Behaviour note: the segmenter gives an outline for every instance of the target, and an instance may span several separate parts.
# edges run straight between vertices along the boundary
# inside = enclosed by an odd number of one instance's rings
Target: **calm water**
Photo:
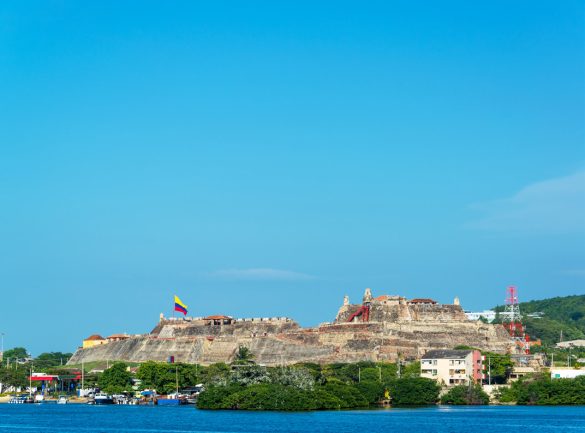
[[[421,433],[428,432],[459,432],[512,431],[517,430],[545,432],[585,432],[585,407],[444,407],[416,409],[392,409],[361,411],[345,411],[301,413],[268,413],[225,411],[220,412],[200,411],[192,407],[96,406],[78,405],[17,405],[1,404],[0,409],[0,433],[23,432],[150,432],[318,432],[352,433],[401,432]]]

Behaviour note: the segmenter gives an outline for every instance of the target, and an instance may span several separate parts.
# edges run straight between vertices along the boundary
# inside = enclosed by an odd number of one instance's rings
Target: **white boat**
[[[94,400],[94,404],[97,405],[101,405],[114,404],[114,402],[113,398],[109,395],[100,392],[95,395]]]
[[[26,400],[27,400],[26,396],[14,396],[10,398],[9,403],[12,404],[23,404],[27,402]]]
[[[69,401],[67,397],[63,395],[60,395],[57,400],[57,404],[67,404]]]

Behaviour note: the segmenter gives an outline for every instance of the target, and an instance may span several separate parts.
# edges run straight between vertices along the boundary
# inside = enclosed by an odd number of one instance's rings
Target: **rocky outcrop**
[[[364,304],[352,305],[346,300],[333,323],[324,324],[316,328],[302,328],[294,321],[282,318],[264,319],[228,320],[222,321],[201,319],[189,320],[163,320],[148,334],[85,349],[79,349],[70,360],[69,364],[77,364],[83,361],[107,360],[140,361],[154,360],[164,361],[172,354],[177,362],[208,364],[231,361],[240,345],[246,346],[253,352],[258,363],[269,365],[277,365],[304,362],[328,363],[335,362],[352,362],[361,360],[392,361],[399,359],[418,359],[425,351],[433,349],[451,349],[459,344],[502,353],[512,350],[513,344],[503,326],[468,321],[460,305],[444,305],[429,303],[410,303],[403,298],[395,296],[372,298],[371,294],[364,297]],[[353,315],[364,306],[368,307],[368,321],[363,321],[366,315]]]

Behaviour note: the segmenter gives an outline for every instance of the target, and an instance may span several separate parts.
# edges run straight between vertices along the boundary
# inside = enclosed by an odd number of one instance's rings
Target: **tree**
[[[288,386],[292,386],[304,390],[313,390],[315,385],[315,378],[309,369],[301,367],[295,366],[294,367],[278,368],[274,368],[269,371],[270,381],[273,383]]]
[[[416,362],[411,362],[403,366],[401,373],[401,378],[416,378],[420,376],[420,361],[414,361]]]
[[[513,382],[511,386],[503,390],[499,398],[501,402],[515,402],[520,405],[585,405],[585,376],[581,376],[574,379],[552,379],[546,375],[537,375],[533,377],[523,378],[517,381]]]
[[[362,381],[354,386],[360,391],[360,392],[367,400],[370,405],[374,405],[380,402],[384,395],[385,387],[383,384],[378,381]]]
[[[28,376],[28,371],[26,367],[16,368],[16,365],[8,367],[0,367],[0,383],[5,387],[23,387],[29,385]]]
[[[261,366],[254,364],[242,364],[238,365],[234,365],[232,370],[230,374],[230,382],[241,385],[250,385],[254,384],[265,383],[270,380],[266,367]]]
[[[118,362],[102,373],[98,380],[99,387],[106,392],[111,393],[120,393],[131,389],[132,383],[132,375],[127,370],[127,365],[124,363]]]
[[[451,405],[484,405],[489,404],[489,397],[483,390],[480,384],[473,385],[461,385],[453,387],[445,394],[441,398],[441,403]]]
[[[205,370],[203,378],[203,382],[208,385],[226,385],[231,371],[229,366],[224,363],[216,363],[208,366]]]
[[[140,365],[136,374],[137,378],[141,381],[141,384],[144,389],[154,389],[158,392],[163,393],[170,393],[176,391],[177,381],[179,388],[197,385],[202,377],[202,368],[198,365],[187,364],[181,363],[171,364],[163,362],[148,361]]]
[[[59,366],[66,364],[68,360],[72,355],[71,353],[53,352],[43,353],[36,358],[34,360],[35,369],[38,371],[43,371],[49,368]]]
[[[235,361],[241,363],[247,363],[251,361],[254,357],[253,353],[246,346],[240,345],[235,355]]]
[[[484,367],[486,378],[490,372],[491,378],[491,382],[497,384],[501,384],[505,383],[510,372],[514,364],[509,354],[504,355],[492,352],[487,352],[483,351],[481,355],[485,356]]]
[[[440,387],[434,380],[425,378],[416,377],[412,378],[404,378],[398,379],[389,384],[391,398],[394,405],[426,405],[435,404],[439,398]]]
[[[11,359],[9,360],[18,359],[27,359],[29,356],[26,349],[23,347],[16,347],[11,349],[7,350],[3,353],[3,359]]]

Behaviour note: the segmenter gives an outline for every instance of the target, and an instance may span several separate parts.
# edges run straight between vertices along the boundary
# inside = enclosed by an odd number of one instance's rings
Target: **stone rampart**
[[[164,361],[172,354],[177,362],[208,364],[232,361],[240,345],[246,346],[254,353],[256,362],[267,365],[277,365],[304,362],[328,363],[335,362],[352,362],[361,360],[394,361],[398,359],[418,359],[426,351],[432,349],[451,349],[459,345],[466,345],[501,353],[511,351],[514,345],[503,326],[469,321],[459,305],[444,305],[433,303],[410,303],[400,297],[382,297],[384,301],[371,300],[369,295],[366,303],[360,305],[345,303],[340,309],[334,322],[314,328],[302,328],[295,322],[287,318],[221,319],[198,318],[187,320],[171,320],[163,318],[149,334],[111,342],[91,348],[79,349],[70,360],[69,364],[77,364],[82,361],[115,360],[140,362],[149,360]],[[370,305],[369,322],[359,315],[349,324],[348,319],[363,305]]]

